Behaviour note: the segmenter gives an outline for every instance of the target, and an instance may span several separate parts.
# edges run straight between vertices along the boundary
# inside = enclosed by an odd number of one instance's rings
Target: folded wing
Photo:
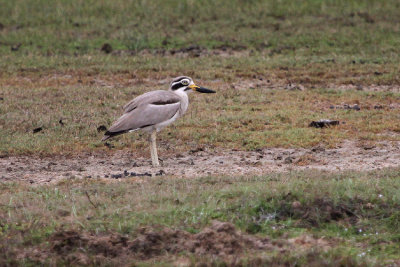
[[[153,91],[137,97],[124,106],[124,114],[115,122],[112,125],[105,134],[103,141],[117,135],[151,126],[161,123],[170,119],[178,113],[180,108],[180,98],[172,92],[164,91]]]

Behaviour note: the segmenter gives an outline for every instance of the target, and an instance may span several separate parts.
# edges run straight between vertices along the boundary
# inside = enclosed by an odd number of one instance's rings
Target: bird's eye
[[[189,81],[186,79],[184,80],[183,81],[182,79],[181,84],[187,86],[185,85],[189,85]]]

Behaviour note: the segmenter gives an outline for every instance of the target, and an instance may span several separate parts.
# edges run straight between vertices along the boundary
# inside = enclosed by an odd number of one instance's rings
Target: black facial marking
[[[184,79],[187,79],[187,77],[181,77],[175,80],[173,80],[173,83],[178,82]]]
[[[176,90],[180,88],[186,86],[181,84],[181,83],[178,83],[174,84],[171,88],[172,90]]]

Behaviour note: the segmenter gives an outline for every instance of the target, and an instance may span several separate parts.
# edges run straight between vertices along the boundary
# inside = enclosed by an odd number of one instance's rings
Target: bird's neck
[[[188,107],[189,101],[187,93],[184,92],[180,90],[175,90],[177,91],[172,91],[181,98],[180,115],[181,116],[187,111]]]

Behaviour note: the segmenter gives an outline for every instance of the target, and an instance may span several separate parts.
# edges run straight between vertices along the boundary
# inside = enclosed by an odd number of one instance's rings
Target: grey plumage
[[[135,130],[149,128],[172,118],[179,112],[181,112],[181,103],[182,99],[174,93],[169,91],[158,90],[156,91],[151,91],[139,96],[132,100],[123,107],[124,113],[108,130],[102,140],[104,141],[114,136]]]
[[[168,91],[159,90],[148,92],[135,98],[129,102],[123,107],[124,111],[123,115],[116,121],[111,126],[105,134],[102,140],[103,141],[115,136],[128,132],[139,130],[143,130],[150,133],[151,154],[153,166],[159,166],[156,144],[156,133],[173,122],[178,118],[184,115],[188,107],[189,102],[187,94],[192,91],[204,93],[215,93],[215,91],[195,85],[192,79],[186,76],[181,76],[174,79],[171,83]]]

